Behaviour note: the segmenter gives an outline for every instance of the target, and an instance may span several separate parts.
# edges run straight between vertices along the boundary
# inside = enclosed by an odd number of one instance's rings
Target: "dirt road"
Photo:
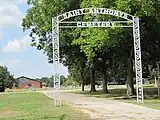
[[[149,108],[143,107],[136,105],[125,103],[124,103],[117,101],[104,99],[91,97],[87,97],[83,95],[79,95],[70,93],[61,93],[61,99],[64,101],[71,103],[74,107],[78,107],[79,108],[84,112],[89,113],[92,119],[93,120],[160,120],[160,110],[157,110]],[[49,91],[51,92],[45,92],[44,94],[51,98],[53,98],[53,92]]]

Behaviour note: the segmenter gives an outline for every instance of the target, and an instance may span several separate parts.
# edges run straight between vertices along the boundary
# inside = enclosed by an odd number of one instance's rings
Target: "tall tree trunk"
[[[96,91],[95,86],[95,70],[93,69],[91,69],[91,77],[90,75],[91,79],[91,88],[90,92],[95,92]]]
[[[0,92],[5,92],[5,88],[3,84],[1,84],[0,87]]]
[[[84,78],[84,74],[82,73],[81,72],[82,82],[82,91],[84,91],[84,87],[85,85],[84,80],[85,82]]]
[[[106,70],[104,70],[102,71],[103,75],[103,92],[105,93],[109,93],[107,86],[107,74]]]
[[[155,79],[155,87],[158,87],[156,76],[154,77]]]
[[[160,99],[160,74],[159,76],[160,72],[159,62],[157,62],[157,74],[158,80],[157,85],[158,83],[158,96]]]
[[[82,81],[82,91],[84,91],[85,81],[85,62],[83,60],[81,63],[81,70],[80,70]]]
[[[131,96],[135,95],[134,85],[133,78],[133,63],[132,58],[129,58],[128,61],[128,65],[127,78],[127,93],[130,97]]]
[[[131,96],[135,95],[134,85],[133,76],[133,61],[132,60],[133,50],[131,47],[130,56],[128,60],[128,64],[127,77],[127,93],[130,97]]]

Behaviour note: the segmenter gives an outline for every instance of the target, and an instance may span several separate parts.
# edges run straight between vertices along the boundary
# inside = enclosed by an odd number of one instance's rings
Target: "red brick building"
[[[18,87],[21,89],[23,89],[31,87],[38,88],[42,88],[42,82],[38,81],[34,79],[29,78],[22,76],[18,78],[17,77]]]

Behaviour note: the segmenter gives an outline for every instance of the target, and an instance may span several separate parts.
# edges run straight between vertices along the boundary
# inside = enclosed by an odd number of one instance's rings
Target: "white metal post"
[[[134,47],[135,59],[135,63],[136,77],[137,97],[137,102],[139,103],[143,103],[144,101],[143,91],[143,87],[142,72],[142,68],[141,53],[141,49],[140,38],[140,34],[139,19],[137,18],[133,18],[133,29],[134,43]]]
[[[52,19],[52,29],[53,45],[53,67],[54,75],[53,79],[55,80],[53,80],[54,86],[54,102],[55,106],[61,106],[60,93],[60,75],[58,70],[59,62],[59,23],[57,17],[53,18]]]

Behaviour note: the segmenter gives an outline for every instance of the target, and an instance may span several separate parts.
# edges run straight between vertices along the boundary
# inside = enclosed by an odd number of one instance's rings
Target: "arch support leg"
[[[52,42],[53,48],[53,71],[54,73],[53,78],[54,94],[54,103],[56,107],[59,106],[61,106],[60,91],[60,75],[58,70],[59,64],[59,25],[58,18],[56,17],[52,19],[52,32],[53,44]]]
[[[139,23],[139,19],[135,18],[134,19],[133,24],[133,28],[134,42],[134,46],[135,58],[135,62],[136,78],[136,84],[137,98],[137,102],[139,103],[143,103],[144,99],[143,92],[143,88],[142,73],[142,64],[141,55],[141,51],[140,36],[140,30]]]

